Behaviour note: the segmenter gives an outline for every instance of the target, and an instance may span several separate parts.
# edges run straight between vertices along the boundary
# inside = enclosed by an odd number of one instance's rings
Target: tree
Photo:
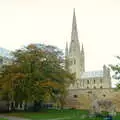
[[[44,98],[49,94],[51,98],[57,98],[54,96],[57,96],[61,94],[61,97],[65,92],[66,94],[66,87],[68,87],[73,81],[74,83],[74,76],[64,69],[64,57],[62,51],[56,47],[48,45],[48,46],[41,44],[38,45],[32,44],[25,47],[14,52],[13,53],[14,56],[12,64],[4,66],[4,69],[2,73],[1,82],[3,82],[3,87],[4,91],[9,94],[9,99],[13,101],[16,101],[16,103],[20,103],[24,101],[27,103],[27,102],[40,101],[40,100],[44,101]]]
[[[119,82],[120,78],[120,63],[119,63],[115,65],[113,65],[111,64],[110,66],[114,73],[113,78],[118,80],[119,81],[116,85],[117,88],[120,89],[120,80]],[[120,60],[120,56],[116,56],[117,59]]]

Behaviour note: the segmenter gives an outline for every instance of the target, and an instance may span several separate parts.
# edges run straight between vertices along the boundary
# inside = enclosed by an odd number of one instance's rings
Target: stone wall
[[[102,89],[75,89],[69,90],[69,91],[68,95],[66,99],[66,104],[65,106],[67,107],[81,109],[90,109],[91,105],[92,104],[94,100],[98,99],[99,100],[105,99],[107,100],[111,100],[114,105],[116,106],[116,111],[120,111],[120,92],[119,90],[111,89],[113,88],[109,89],[106,88]]]

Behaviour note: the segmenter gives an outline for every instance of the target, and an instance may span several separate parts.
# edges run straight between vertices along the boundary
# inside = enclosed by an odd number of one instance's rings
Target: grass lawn
[[[13,113],[5,114],[11,116],[16,116],[24,118],[28,118],[32,120],[103,120],[103,118],[89,118],[87,117],[88,113],[88,111],[82,110],[46,110],[39,112],[34,112],[36,113],[32,112],[25,112],[17,113]],[[117,115],[117,116],[112,119],[114,120],[120,120],[120,114]],[[2,120],[1,118],[0,120]]]
[[[9,119],[1,118],[0,119],[1,120],[7,120]]]

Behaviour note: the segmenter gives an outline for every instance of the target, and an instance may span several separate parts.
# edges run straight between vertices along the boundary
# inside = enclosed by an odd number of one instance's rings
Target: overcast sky
[[[71,34],[72,22],[73,12],[73,8],[75,8],[76,12],[77,24],[78,28],[78,32],[80,44],[83,42],[85,51],[85,56],[86,70],[97,70],[102,69],[103,65],[104,64],[117,63],[116,59],[113,57],[120,54],[120,0],[0,0],[0,47],[3,47],[12,50],[22,47],[24,45],[31,43],[42,43],[54,45],[64,50],[66,41],[70,42]]]

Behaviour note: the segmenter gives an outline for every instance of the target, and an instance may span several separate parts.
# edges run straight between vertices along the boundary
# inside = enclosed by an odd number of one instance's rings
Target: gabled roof
[[[103,71],[101,70],[99,71],[94,71],[84,72],[82,73],[80,78],[82,79],[89,78],[102,77],[103,77]]]

